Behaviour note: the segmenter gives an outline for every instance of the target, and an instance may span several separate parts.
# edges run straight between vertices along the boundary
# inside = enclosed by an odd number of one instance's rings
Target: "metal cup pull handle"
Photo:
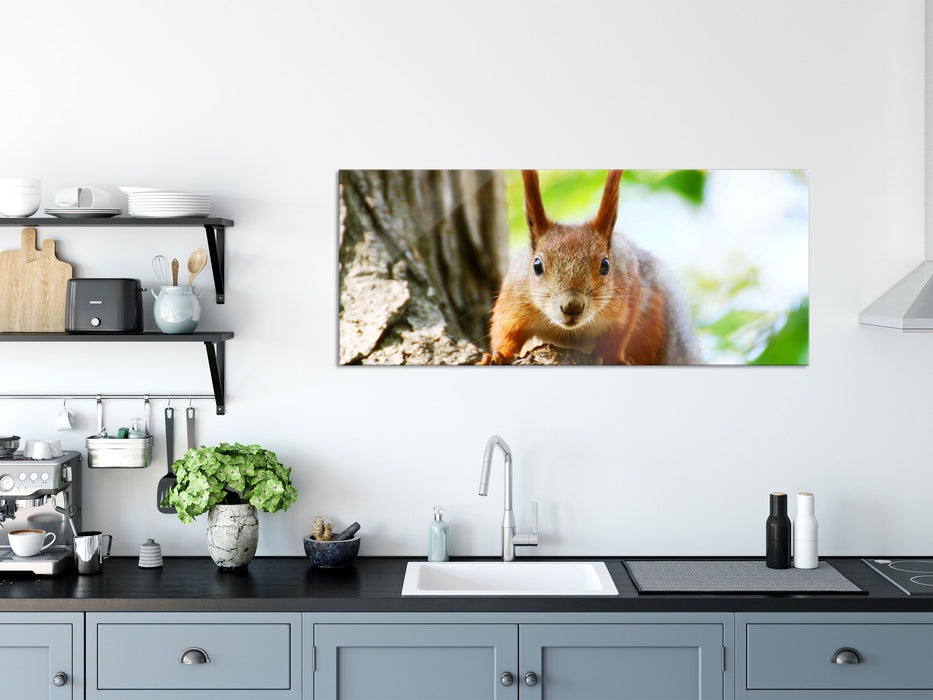
[[[180,663],[188,665],[197,665],[210,663],[210,659],[205,650],[195,647],[184,650],[179,659]]]
[[[113,539],[112,535],[102,535],[101,552],[101,560],[105,559],[110,558],[111,554],[112,544]],[[104,553],[103,546],[103,538],[107,538],[107,542],[106,553]]]
[[[860,654],[855,648],[845,647],[837,650],[831,659],[834,664],[859,664],[863,662],[863,660]]]

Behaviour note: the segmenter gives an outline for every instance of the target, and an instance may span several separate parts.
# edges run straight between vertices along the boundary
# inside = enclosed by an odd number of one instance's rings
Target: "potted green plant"
[[[189,450],[172,465],[177,480],[163,500],[162,505],[175,507],[180,521],[191,524],[198,515],[208,512],[208,546],[212,560],[223,569],[241,569],[246,567],[255,554],[258,541],[258,527],[257,508],[269,513],[286,509],[297,499],[297,493],[290,480],[291,470],[280,464],[275,454],[257,445],[249,445],[221,443],[217,446],[208,446]]]

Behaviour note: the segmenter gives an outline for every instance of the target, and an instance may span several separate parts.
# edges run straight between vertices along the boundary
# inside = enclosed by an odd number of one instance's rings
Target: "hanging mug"
[[[54,421],[54,426],[57,431],[66,431],[74,429],[75,425],[75,419],[73,415],[66,405],[66,400],[64,400],[60,411]]]
[[[162,286],[157,296],[154,290],[149,290],[155,298],[154,309],[154,317],[156,324],[164,334],[185,334],[194,332],[200,319],[201,312],[199,300],[200,292],[195,294],[192,286]]]

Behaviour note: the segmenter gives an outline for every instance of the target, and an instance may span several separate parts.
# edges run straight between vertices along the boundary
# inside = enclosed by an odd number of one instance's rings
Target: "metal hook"
[[[189,400],[188,406],[189,408],[192,407],[192,397],[190,394],[188,397],[188,402]]]
[[[167,408],[170,408],[172,404],[172,398],[170,395],[168,398]]]

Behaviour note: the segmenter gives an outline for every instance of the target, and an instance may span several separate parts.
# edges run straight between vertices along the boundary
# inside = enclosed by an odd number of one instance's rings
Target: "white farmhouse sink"
[[[520,561],[516,562],[408,562],[402,589],[402,596],[617,596],[618,592],[605,564],[601,562],[553,561],[543,562]]]

